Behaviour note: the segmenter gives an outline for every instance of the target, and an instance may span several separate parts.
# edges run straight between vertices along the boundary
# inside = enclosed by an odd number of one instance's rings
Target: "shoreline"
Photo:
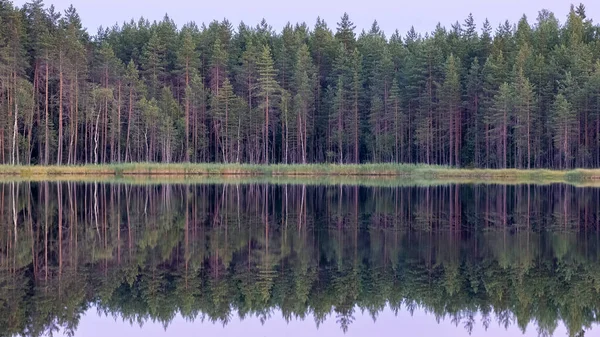
[[[91,176],[144,178],[177,177],[181,178],[210,176],[231,177],[290,177],[308,178],[312,177],[321,178],[333,177],[344,178],[391,179],[446,180],[450,179],[473,180],[504,180],[540,182],[600,182],[600,169],[549,170],[545,169],[480,169],[454,168],[439,166],[404,164],[302,164],[280,165],[228,164],[170,164],[134,163],[128,164],[88,165],[76,166],[22,166],[0,165],[0,178],[19,178],[23,179],[91,177]]]

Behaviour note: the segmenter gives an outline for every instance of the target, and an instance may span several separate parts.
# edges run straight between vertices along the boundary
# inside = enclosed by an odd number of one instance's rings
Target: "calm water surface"
[[[600,286],[600,189],[565,185],[464,185],[377,187],[342,185],[230,184],[148,184],[142,185],[53,182],[29,183],[0,183],[0,336],[72,335],[77,336],[196,336],[200,335],[263,336],[350,336],[407,334],[413,336],[592,336],[599,334]]]

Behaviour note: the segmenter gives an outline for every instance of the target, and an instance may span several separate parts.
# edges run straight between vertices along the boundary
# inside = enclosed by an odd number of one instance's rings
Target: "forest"
[[[536,18],[522,17],[517,23],[507,21],[493,28],[487,19],[480,25],[471,14],[447,28],[438,24],[431,32],[383,32],[375,21],[369,30],[358,31],[347,13],[332,27],[318,17],[312,27],[305,23],[290,23],[277,32],[264,20],[253,27],[242,22],[237,26],[226,20],[197,24],[192,22],[179,26],[166,15],[160,22],[141,18],[90,33],[73,6],[62,13],[38,0],[17,7],[10,0],[0,0],[0,163],[16,165],[61,165],[151,162],[286,164],[307,163],[417,163],[466,168],[588,168],[600,166],[600,27],[587,15],[583,4],[572,6],[564,19],[542,9]]]
[[[427,311],[430,324],[446,319],[479,336],[487,326],[517,326],[522,330],[549,337],[563,323],[573,337],[599,323],[600,236],[598,231],[600,190],[562,185],[462,185],[379,188],[351,186],[321,186],[257,184],[222,185],[112,184],[47,182],[0,183],[0,322],[0,336],[47,336],[61,329],[72,334],[85,316],[106,315],[106,321],[123,320],[135,325],[153,321],[169,326],[178,313],[189,321],[226,323],[240,319],[268,321],[278,310],[286,320],[314,320],[317,326],[333,318],[343,331],[352,330],[355,318],[362,312],[376,319],[384,310],[416,312]]]

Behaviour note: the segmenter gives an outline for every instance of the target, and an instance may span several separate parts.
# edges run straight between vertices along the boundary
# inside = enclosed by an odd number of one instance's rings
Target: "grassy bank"
[[[447,180],[506,181],[557,182],[583,182],[600,181],[600,170],[579,169],[566,171],[550,170],[486,169],[459,169],[440,166],[400,164],[370,164],[348,165],[322,164],[294,165],[260,165],[238,164],[167,164],[138,163],[130,164],[93,165],[75,166],[12,166],[4,165],[0,166],[0,177],[4,178],[39,179],[63,177],[64,178],[87,177],[91,178],[106,177],[176,177],[213,176],[296,177],[352,177],[399,178],[421,180]]]

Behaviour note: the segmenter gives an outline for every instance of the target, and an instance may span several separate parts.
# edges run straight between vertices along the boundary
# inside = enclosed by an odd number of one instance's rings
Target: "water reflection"
[[[498,322],[501,326],[535,329],[541,335],[552,335],[561,322],[573,337],[596,324],[600,301],[599,190],[561,185],[533,186],[458,185],[419,187],[384,187],[276,185],[141,185],[53,183],[6,183],[0,187],[0,336],[37,336],[54,331],[76,332],[81,318],[90,308],[137,323],[156,320],[166,326],[179,314],[188,320],[201,319],[227,324],[233,320],[251,318],[266,322],[277,310],[286,321],[311,317],[318,326],[332,316],[343,332],[351,328],[361,310],[375,318],[387,308],[392,312],[425,310],[464,327],[466,332]]]

